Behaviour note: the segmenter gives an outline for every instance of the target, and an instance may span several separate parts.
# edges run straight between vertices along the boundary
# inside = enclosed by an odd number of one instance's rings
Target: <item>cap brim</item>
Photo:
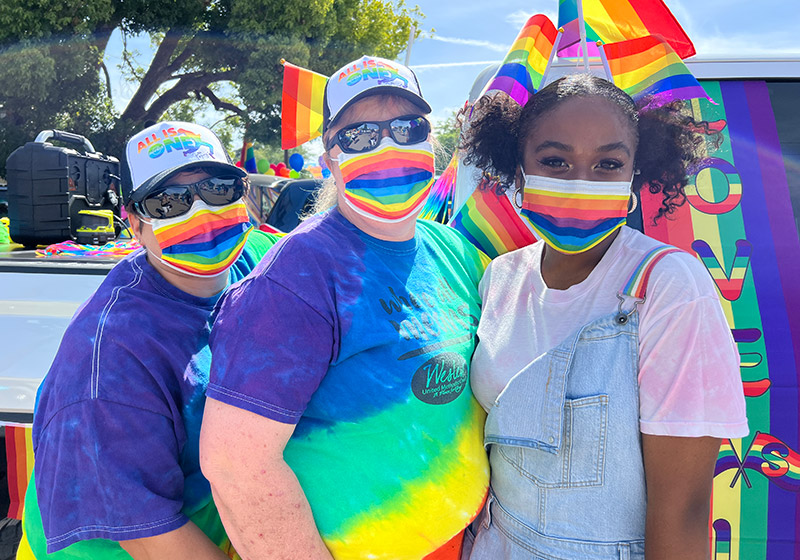
[[[247,172],[243,169],[227,163],[216,161],[193,161],[161,172],[155,175],[144,182],[130,194],[130,200],[134,202],[141,202],[147,195],[160,187],[164,181],[174,174],[185,171],[189,171],[196,168],[213,169],[218,169],[242,178],[247,176]]]
[[[415,93],[399,87],[386,85],[382,86],[377,86],[362,92],[355,96],[346,103],[334,114],[330,115],[324,127],[323,133],[334,125],[337,119],[351,106],[358,101],[370,96],[380,94],[389,94],[398,96],[406,99],[422,110],[424,115],[426,115],[432,112],[431,106],[421,97]]]

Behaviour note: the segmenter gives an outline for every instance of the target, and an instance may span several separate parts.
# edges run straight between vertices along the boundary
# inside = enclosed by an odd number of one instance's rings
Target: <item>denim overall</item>
[[[476,534],[470,560],[548,559],[553,560],[597,559],[607,560],[644,559],[646,493],[639,421],[638,370],[638,303],[644,302],[644,292],[631,294],[629,281],[618,296],[620,301],[618,312],[590,322],[549,351],[533,360],[508,383],[487,416],[484,442],[490,454],[491,489],[485,509],[471,528]],[[633,273],[641,272],[651,251]],[[671,247],[658,247],[663,253],[675,251]],[[473,536],[468,530],[466,547]]]

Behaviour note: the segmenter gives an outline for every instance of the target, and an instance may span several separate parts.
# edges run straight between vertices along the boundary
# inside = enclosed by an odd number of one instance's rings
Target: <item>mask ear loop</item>
[[[521,164],[519,166],[519,171],[521,179],[521,185],[515,190],[513,202],[516,207],[521,209],[524,198],[525,173],[523,168]],[[515,188],[520,181],[516,181]],[[517,202],[517,195],[519,195],[519,202]]]

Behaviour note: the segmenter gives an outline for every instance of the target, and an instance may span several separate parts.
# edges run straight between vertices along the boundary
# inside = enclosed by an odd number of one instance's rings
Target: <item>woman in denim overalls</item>
[[[748,434],[737,353],[710,276],[695,258],[623,225],[642,185],[663,196],[659,219],[683,202],[687,166],[697,160],[704,145],[702,127],[681,113],[680,103],[640,112],[630,97],[607,81],[586,74],[563,77],[539,92],[522,109],[502,96],[483,99],[472,119],[467,142],[471,162],[522,193],[521,212],[542,241],[493,260],[481,284],[483,307],[478,346],[472,364],[472,389],[488,413],[484,439],[491,461],[491,491],[482,516],[471,526],[471,559],[547,559],[708,558],[708,518],[714,466],[721,439]]]

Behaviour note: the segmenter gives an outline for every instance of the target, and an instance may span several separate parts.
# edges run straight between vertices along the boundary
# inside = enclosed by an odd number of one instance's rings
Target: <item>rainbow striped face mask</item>
[[[195,200],[189,212],[178,217],[167,219],[153,219],[149,222],[162,253],[160,261],[166,265],[182,273],[199,277],[213,277],[225,273],[242,253],[248,235],[252,228],[244,201],[240,199],[232,203],[222,206],[211,206],[200,200]]]
[[[526,175],[521,214],[529,223],[537,237],[559,252],[570,254],[582,253],[596,246],[626,223],[628,202],[631,194],[632,181],[608,182],[558,179],[535,175]]]
[[[434,166],[434,156],[430,143],[422,142],[411,145],[400,145],[394,142],[392,138],[386,137],[380,143],[377,148],[368,152],[352,154],[343,153],[338,156],[338,162],[345,184],[344,201],[352,210],[365,217],[385,223],[394,223],[407,219],[420,211],[425,204],[433,182]]]

